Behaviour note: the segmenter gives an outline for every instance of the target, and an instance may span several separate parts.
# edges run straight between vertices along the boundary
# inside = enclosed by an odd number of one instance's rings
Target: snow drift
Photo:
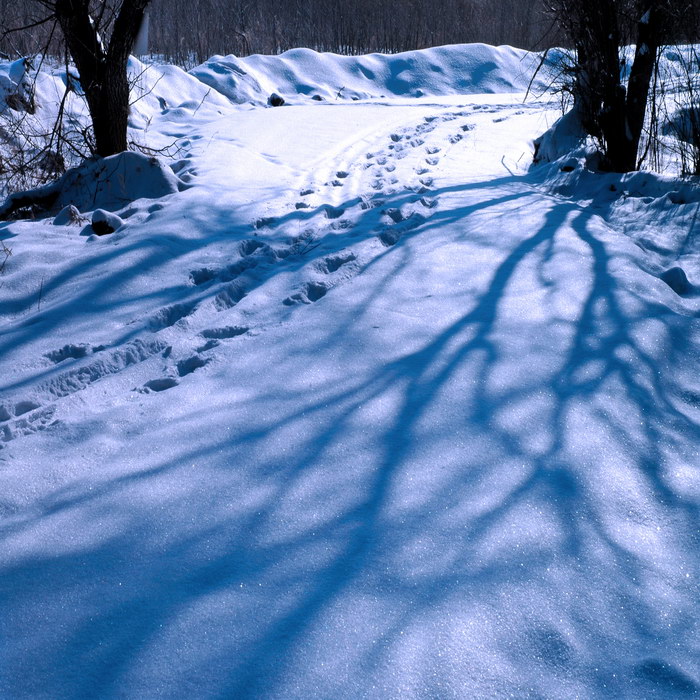
[[[69,170],[58,180],[36,189],[11,195],[0,208],[0,220],[27,207],[19,218],[55,213],[68,206],[75,206],[79,212],[92,211],[99,208],[115,211],[138,199],[145,198],[156,199],[178,191],[182,184],[169,167],[155,158],[132,152],[125,152],[106,158],[99,158],[86,161],[83,165]]]
[[[350,99],[356,100],[392,97],[425,97],[463,94],[526,92],[540,59],[540,55],[507,46],[495,47],[480,44],[445,46],[390,55],[343,56],[301,48],[288,51],[278,56],[256,55],[239,59],[232,55],[213,57],[189,73],[236,103],[264,103],[271,93],[277,93],[289,102],[304,98],[329,100]],[[549,72],[545,69],[535,85],[542,89],[546,88]]]

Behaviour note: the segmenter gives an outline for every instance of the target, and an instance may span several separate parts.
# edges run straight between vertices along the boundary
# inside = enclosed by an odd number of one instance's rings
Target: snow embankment
[[[213,57],[203,64],[191,70],[190,74],[236,103],[264,103],[272,93],[277,93],[287,101],[304,100],[372,99],[388,97],[422,97],[469,94],[526,92],[540,60],[540,55],[507,46],[495,47],[482,44],[465,45],[451,45],[390,55],[376,54],[361,56],[345,56],[318,52],[305,48],[294,49],[277,56],[254,55],[246,58],[238,58],[232,55]],[[537,80],[536,87],[544,89],[549,82],[545,70]]]

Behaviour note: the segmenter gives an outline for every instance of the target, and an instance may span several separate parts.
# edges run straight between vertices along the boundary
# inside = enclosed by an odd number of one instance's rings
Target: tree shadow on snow
[[[698,500],[675,483],[667,466],[700,436],[697,414],[679,400],[674,376],[694,357],[692,320],[621,285],[618,253],[612,254],[599,214],[565,200],[541,197],[509,178],[513,192],[487,197],[490,182],[428,192],[465,201],[428,217],[368,264],[382,270],[375,284],[326,330],[325,345],[329,359],[416,254],[415,244],[439,227],[462,227],[464,237],[479,235],[493,255],[489,281],[461,315],[407,351],[387,351],[387,362],[322,390],[261,385],[250,406],[276,406],[253,428],[237,414],[186,416],[189,423],[231,428],[227,441],[202,440],[178,459],[55,495],[45,508],[2,525],[3,537],[18,538],[55,523],[80,533],[77,542],[58,551],[37,551],[3,565],[0,604],[12,610],[0,630],[22,629],[24,655],[16,653],[4,687],[15,691],[21,678],[30,694],[61,687],[68,697],[123,697],[143,691],[227,698],[290,697],[363,697],[372,683],[375,697],[396,697],[400,690],[427,697],[448,697],[477,687],[543,697],[557,684],[577,682],[595,697],[682,696],[698,692],[697,670],[683,650],[695,647],[697,587],[680,577],[663,586],[679,558],[693,577],[700,563],[691,546],[698,521]],[[470,229],[472,222],[498,204],[511,224],[527,206],[546,204],[539,226],[515,241]],[[348,241],[330,228],[319,246],[261,272],[258,283],[326,256]],[[143,253],[137,270],[121,269],[119,284],[159,267],[164,240],[136,240],[115,254]],[[412,203],[415,192],[393,194],[355,219],[356,241],[377,235],[383,209]],[[512,308],[510,292],[526,277],[539,280],[539,304],[562,312],[528,318],[529,307]],[[109,281],[99,279],[84,297],[52,313],[77,314],[81,304],[103,305]],[[582,278],[557,277],[558,255],[577,255]],[[646,345],[644,326],[652,318],[664,328],[662,349]],[[207,289],[183,287],[183,299],[202,303],[220,290],[215,282]],[[276,225],[305,224],[324,211],[297,211]],[[174,439],[187,423],[160,427],[153,440]],[[249,227],[231,218],[230,235],[245,237]],[[498,681],[499,668],[516,668],[522,676]],[[78,266],[50,284],[58,286],[85,271]],[[13,335],[13,342],[30,341],[30,326]],[[112,263],[114,251],[88,264]],[[40,327],[48,334],[54,322],[47,316]],[[180,253],[190,255],[197,242],[187,242]]]

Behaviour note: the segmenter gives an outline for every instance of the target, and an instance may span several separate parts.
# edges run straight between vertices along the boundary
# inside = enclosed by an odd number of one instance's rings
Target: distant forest
[[[334,0],[204,0],[194,3],[189,0],[153,0],[149,12],[149,47],[151,52],[186,67],[202,62],[214,54],[233,54],[244,56],[255,53],[275,54],[297,47],[307,47],[322,51],[346,54],[361,54],[373,52],[391,53],[453,43],[481,42],[496,45],[507,44],[530,49],[544,48],[560,41],[550,17],[546,15],[539,0]],[[9,56],[32,54],[48,37],[51,25],[45,24],[19,32],[13,32],[0,38],[0,51]],[[0,20],[3,29],[31,25],[47,11],[37,1],[0,0]],[[52,42],[53,53],[61,52],[57,35]]]
[[[277,54],[296,47],[308,47],[319,51],[345,54],[392,53],[447,44],[481,42],[496,45],[506,44],[527,49],[541,49],[567,43],[544,0],[198,0],[152,0],[149,9],[149,49],[151,53],[188,68],[202,62],[214,54]],[[61,55],[60,31],[52,32],[52,23],[34,24],[49,12],[41,0],[0,0],[0,52],[11,57],[36,53],[49,41],[51,54]],[[664,0],[678,21],[668,43],[697,41],[700,28],[700,0]],[[618,4],[622,29],[633,26],[644,3],[637,0],[626,0]],[[94,0],[96,13],[114,7],[116,0]],[[29,27],[21,31],[5,31],[18,27]]]

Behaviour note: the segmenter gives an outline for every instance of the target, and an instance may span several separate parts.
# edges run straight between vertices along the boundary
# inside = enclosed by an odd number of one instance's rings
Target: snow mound
[[[129,58],[128,72],[134,94],[130,110],[129,128],[143,130],[148,128],[154,116],[159,114],[165,121],[180,121],[191,118],[196,114],[203,116],[215,116],[223,109],[230,108],[230,102],[223,96],[175,65],[161,64],[144,64],[133,56]]]
[[[134,200],[145,198],[156,199],[177,192],[181,183],[171,169],[156,158],[133,152],[124,152],[107,158],[90,160],[78,167],[68,171],[57,181],[35,189],[11,195],[0,208],[0,218],[7,218],[18,213],[22,219],[23,208],[27,208],[27,215],[55,214],[71,204],[80,212],[102,209],[115,212]]]
[[[540,59],[539,55],[508,46],[494,47],[482,44],[444,46],[390,55],[343,56],[329,53],[321,53],[305,48],[294,49],[277,56],[254,55],[246,58],[231,56],[215,56],[189,73],[236,103],[265,103],[271,93],[277,93],[287,101],[351,99],[355,100],[388,97],[415,97],[471,94],[523,92],[527,90]],[[541,89],[546,88],[548,71],[544,70],[534,84]]]
[[[548,130],[534,141],[534,155],[533,160],[534,164],[554,162],[578,152],[585,143],[587,135],[581,121],[579,113],[576,109],[572,109],[559,118]]]
[[[33,112],[35,108],[33,96],[33,83],[36,78],[31,60],[22,58],[9,63],[0,63],[0,112],[7,108],[23,112]]]

